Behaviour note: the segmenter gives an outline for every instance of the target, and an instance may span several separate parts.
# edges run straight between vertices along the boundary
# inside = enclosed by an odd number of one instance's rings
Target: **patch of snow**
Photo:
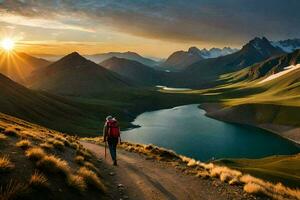
[[[279,72],[275,74],[271,75],[268,77],[259,82],[258,84],[264,83],[275,79],[284,75],[290,72],[300,68],[300,64],[296,64],[298,65],[292,65],[284,68],[284,71]]]
[[[208,50],[204,48],[205,49],[201,49],[201,56],[206,59],[209,58],[214,58],[218,57],[223,56],[234,53],[237,51],[238,51],[238,49],[227,47],[222,48],[224,49],[216,48],[212,48]]]
[[[296,39],[292,40],[288,40],[282,41],[271,42],[271,44],[275,47],[277,47],[288,53],[290,53],[298,49],[300,49],[300,39]]]

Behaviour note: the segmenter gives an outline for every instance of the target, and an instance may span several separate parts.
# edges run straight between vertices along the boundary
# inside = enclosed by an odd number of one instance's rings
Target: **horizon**
[[[185,2],[179,0],[175,1],[125,1],[121,2],[115,1],[80,1],[68,2],[62,1],[57,3],[44,1],[35,2],[31,1],[12,1],[2,0],[0,4],[0,38],[12,38],[15,42],[15,50],[35,54],[65,55],[71,52],[76,51],[83,55],[87,55],[111,52],[135,52],[146,57],[165,58],[175,51],[186,50],[193,45],[200,49],[221,48],[226,47],[239,48],[252,38],[265,36],[272,41],[299,38],[299,27],[294,25],[299,22],[300,17],[296,9],[300,6],[300,2],[292,0],[288,3],[280,1],[268,1],[261,2],[257,0],[249,2],[244,0],[240,1],[231,0],[226,2],[219,0],[212,2],[206,0]],[[264,15],[267,10],[269,15]]]
[[[42,53],[37,53],[19,50],[17,41],[13,41],[13,49],[9,50],[10,51],[17,53],[24,53],[33,56],[45,59],[47,60],[47,57],[52,57],[56,58],[54,60],[50,59],[48,60],[50,61],[54,61],[75,52],[81,55],[82,56],[91,56],[99,54],[120,53],[136,53],[141,56],[147,58],[158,61],[164,60],[168,58],[172,53],[179,51],[188,51],[190,47],[195,47],[199,49],[200,50],[205,50],[203,49],[210,50],[215,48],[219,49],[230,48],[235,50],[239,50],[246,44],[252,40],[256,38],[265,38],[269,40],[271,43],[274,40],[270,40],[264,36],[260,37],[254,37],[250,39],[243,44],[239,47],[235,47],[227,46],[222,47],[200,48],[196,46],[190,46],[185,49],[176,49],[166,56],[162,57],[163,56],[157,56],[145,55],[141,53],[133,51],[126,50],[122,51],[108,51],[104,52],[88,53],[81,53],[80,51],[72,50],[68,51],[63,54]],[[7,51],[3,46],[3,42],[8,39],[6,37],[2,42],[2,48],[0,51],[2,53],[7,53]],[[280,41],[291,40],[300,40],[299,38],[285,38],[287,39],[283,39],[275,41],[275,42]]]
[[[122,0],[0,0],[0,200],[25,199],[45,200],[60,199],[82,200],[131,199],[141,200],[160,199],[220,200],[229,199],[240,200],[269,199],[300,199],[300,25],[300,0]]]

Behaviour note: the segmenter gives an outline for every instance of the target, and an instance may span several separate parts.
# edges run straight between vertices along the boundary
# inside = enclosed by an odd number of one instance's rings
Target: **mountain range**
[[[271,43],[273,46],[281,48],[282,50],[288,53],[290,53],[298,49],[300,49],[300,39],[286,39],[288,40],[284,40],[276,41]]]
[[[77,96],[96,95],[104,92],[108,90],[119,89],[123,89],[126,87],[130,87],[131,83],[129,81],[115,73],[106,69],[103,67],[83,57],[76,52],[70,54],[51,64],[46,67],[39,70],[33,72],[27,82],[27,86],[33,89],[41,90],[46,91],[57,94],[66,95]]]
[[[300,143],[300,115],[298,114],[300,111],[300,62],[300,50],[298,49],[291,53],[287,53],[277,56],[269,58],[261,62],[256,63],[248,67],[236,72],[224,75],[220,79],[224,80],[218,87],[209,89],[210,93],[217,94],[222,101],[219,105],[219,108],[209,112],[208,116],[221,120],[255,126],[271,131],[296,142]]]
[[[262,38],[255,38],[244,45],[242,49],[228,55],[205,59],[204,57],[179,72],[168,72],[160,71],[134,60],[124,58],[112,57],[97,64],[74,52],[53,63],[21,53],[14,53],[33,66],[26,73],[26,82],[20,81],[33,91],[26,88],[1,75],[1,110],[8,114],[15,113],[20,117],[30,120],[41,119],[41,123],[47,121],[45,113],[59,113],[57,109],[80,116],[80,112],[90,112],[92,117],[97,116],[88,109],[101,108],[101,114],[106,114],[115,109],[124,118],[132,119],[132,115],[123,113],[129,113],[128,109],[133,110],[136,114],[153,105],[170,105],[176,99],[164,99],[166,94],[160,94],[149,86],[162,85],[172,87],[178,87],[202,89],[210,89],[215,86],[219,87],[224,84],[233,86],[228,88],[243,88],[244,94],[253,94],[258,91],[267,96],[272,93],[272,100],[283,94],[294,99],[298,98],[298,84],[300,76],[298,66],[300,49],[288,54],[264,37]],[[190,47],[189,52],[193,54],[199,54],[199,49]],[[256,87],[248,93],[247,87]],[[231,90],[229,94],[242,95]],[[194,97],[189,96],[190,100],[196,101]],[[35,109],[30,109],[31,105],[35,105]],[[92,105],[85,105],[87,100]],[[12,77],[13,80],[18,81],[17,77]],[[93,119],[88,123],[95,124]],[[1,69],[1,73],[5,74],[5,70]],[[76,108],[83,107],[84,111]],[[62,95],[67,97],[60,97],[55,95]],[[120,98],[125,101],[119,103]],[[264,93],[269,90],[273,92]],[[76,101],[81,98],[85,100]],[[52,111],[51,105],[55,107]]]
[[[223,49],[217,48],[212,48],[208,50],[204,48],[205,49],[199,49],[196,47],[191,47],[186,51],[177,51],[173,53],[167,58],[165,62],[161,64],[161,67],[165,68],[172,71],[179,71],[183,70],[190,65],[191,65],[203,59],[211,58],[215,58],[220,56],[224,56],[233,53],[237,51],[237,49],[233,49],[229,47],[224,47]]]
[[[30,74],[35,70],[40,69],[50,64],[50,62],[46,60],[34,57],[25,53],[17,52],[12,52],[8,53],[4,52],[0,52],[0,73],[1,73],[14,80],[20,83],[24,83]]]
[[[103,62],[103,61],[113,57],[122,58],[139,62],[145,65],[152,67],[156,67],[158,64],[158,62],[148,58],[146,58],[134,52],[133,52],[127,51],[129,52],[112,52],[99,54],[87,55],[83,56],[85,57],[96,63],[100,63]]]

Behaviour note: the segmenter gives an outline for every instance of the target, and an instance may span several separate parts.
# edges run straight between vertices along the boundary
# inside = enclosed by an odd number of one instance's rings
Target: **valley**
[[[85,199],[114,200],[300,200],[300,0],[234,0],[230,1],[218,0],[165,1],[161,0],[124,1],[116,0],[58,0],[54,1],[40,0],[0,0],[0,200],[81,200]]]
[[[76,52],[71,53],[57,60],[28,71],[21,82],[19,77],[9,76],[4,70],[0,76],[0,112],[70,135],[85,137],[101,137],[106,115],[112,115],[119,120],[125,141],[146,144],[152,144],[172,150],[181,155],[206,162],[212,162],[218,165],[232,168],[275,184],[279,181],[292,188],[299,182],[297,170],[288,171],[282,168],[280,162],[289,162],[287,168],[292,169],[299,161],[300,126],[299,77],[300,50],[286,52],[275,46],[266,38],[253,38],[239,50],[218,57],[202,58],[181,69],[177,68],[166,72],[166,67],[158,63],[148,66],[145,59],[142,64],[139,59],[144,59],[135,54],[111,53],[92,57],[102,62],[97,64]],[[262,165],[261,162],[268,162],[269,166]],[[264,148],[267,140],[268,148]],[[17,64],[14,69],[19,69]],[[196,51],[193,47],[190,51]]]

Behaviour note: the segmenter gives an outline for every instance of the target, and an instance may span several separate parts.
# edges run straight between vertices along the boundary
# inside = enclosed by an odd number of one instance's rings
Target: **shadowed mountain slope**
[[[92,112],[93,108],[90,108],[86,105],[74,102],[61,97],[56,96],[45,93],[38,92],[30,90],[18,84],[1,74],[0,75],[0,112],[15,116],[19,118],[55,129],[67,132],[71,132],[80,133],[84,129],[86,133],[89,126],[91,130],[95,130],[99,123],[96,114]],[[104,115],[107,112],[102,111]]]
[[[122,58],[113,57],[100,63],[100,65],[106,68],[119,74],[120,75],[140,84],[145,85],[158,85],[160,82],[160,76],[159,76],[161,72],[157,71],[152,68],[145,65],[136,61],[134,61]]]
[[[83,96],[96,95],[109,90],[118,89],[122,89],[130,87],[132,84],[124,78],[115,73],[110,71],[83,57],[76,52],[74,52],[64,57],[58,61],[40,70],[34,72],[28,81],[29,87],[34,89],[47,91],[52,93],[66,95],[79,96]]]
[[[113,52],[98,54],[90,55],[86,55],[85,57],[95,62],[95,63],[99,63],[104,61],[113,57],[122,58],[139,62],[145,65],[152,67],[156,67],[158,64],[157,62],[151,59],[147,58],[144,57],[134,52],[127,51],[129,52]]]

